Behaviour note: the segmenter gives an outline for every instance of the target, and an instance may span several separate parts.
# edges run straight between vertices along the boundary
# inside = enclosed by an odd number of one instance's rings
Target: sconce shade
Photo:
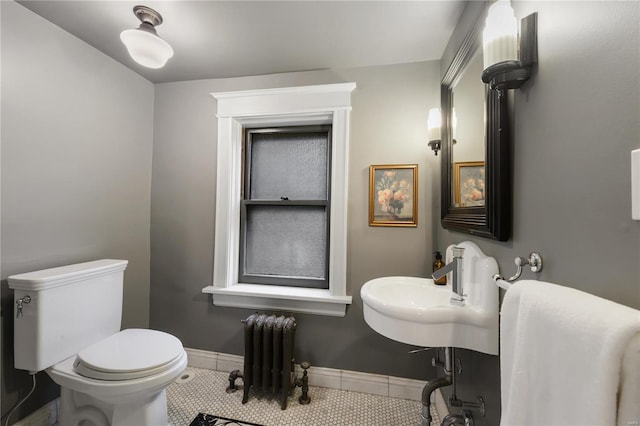
[[[486,21],[486,26],[483,33],[483,51],[484,69],[482,75],[482,81],[489,84],[490,89],[495,90],[516,89],[521,87],[531,77],[531,67],[537,63],[537,13],[533,13],[522,19],[520,27],[520,34],[518,34],[518,22],[511,7],[509,0],[498,0],[490,7]]]
[[[160,14],[149,8],[144,6],[135,6],[134,13],[142,22],[139,28],[126,30],[120,34],[121,40],[126,47],[130,56],[138,63],[145,67],[155,69],[162,68],[173,55],[173,50],[169,44],[158,36],[154,26],[162,23],[162,18]]]
[[[428,115],[427,123],[428,131],[428,137],[429,141],[437,140],[441,140],[441,116],[439,108],[430,108]]]
[[[498,0],[489,9],[483,34],[483,52],[484,70],[495,64],[508,61],[518,61],[518,24],[509,0]]]

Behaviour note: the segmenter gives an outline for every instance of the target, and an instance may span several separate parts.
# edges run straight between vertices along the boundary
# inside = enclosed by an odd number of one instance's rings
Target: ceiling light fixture
[[[120,36],[121,40],[126,47],[131,57],[139,64],[145,67],[156,69],[161,68],[166,64],[167,60],[173,56],[173,50],[167,42],[158,36],[154,26],[162,24],[163,20],[161,15],[154,10],[148,7],[138,5],[133,8],[133,12],[141,22],[140,26],[136,29],[131,29],[123,31]]]

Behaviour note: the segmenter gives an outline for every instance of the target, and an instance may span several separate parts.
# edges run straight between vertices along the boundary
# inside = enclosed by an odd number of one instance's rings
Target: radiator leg
[[[286,357],[283,364],[282,375],[281,403],[281,409],[284,410],[287,408],[287,401],[290,394],[292,390],[291,386],[292,384],[292,370],[291,366],[292,362],[289,357],[289,361]]]
[[[250,387],[245,384],[244,387],[243,391],[243,395],[242,404],[246,404],[248,400]]]
[[[243,379],[243,376],[239,370],[234,370],[230,373],[229,378],[229,387],[227,387],[226,391],[227,393],[231,393],[235,392],[238,388],[237,386],[236,388],[235,380],[238,378]]]

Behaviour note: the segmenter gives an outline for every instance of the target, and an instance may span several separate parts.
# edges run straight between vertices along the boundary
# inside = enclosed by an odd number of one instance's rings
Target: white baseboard
[[[308,371],[310,385],[335,389],[359,392],[417,401],[421,401],[422,391],[426,381],[345,370],[311,366]],[[188,355],[189,367],[200,368],[229,372],[243,369],[243,360],[242,356],[185,348]],[[440,406],[447,406],[439,390],[435,394],[438,412],[442,412]],[[297,364],[294,371],[300,376],[303,370]]]
[[[13,426],[52,426],[57,424],[58,417],[59,403],[60,399],[58,398],[41,407],[37,410],[19,421],[13,424]]]
[[[243,370],[243,356],[199,350],[198,349],[184,348],[188,356],[188,365],[195,368],[201,368],[220,371],[230,372],[234,370]]]

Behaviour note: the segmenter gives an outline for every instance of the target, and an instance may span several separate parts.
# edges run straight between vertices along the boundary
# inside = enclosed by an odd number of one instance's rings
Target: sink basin
[[[466,297],[464,306],[451,305],[450,298],[452,293],[450,277],[446,286],[435,285],[432,279],[400,276],[376,278],[365,283],[361,289],[361,294],[365,321],[373,330],[390,339],[409,344],[426,347],[460,347],[494,355],[498,355],[498,289],[491,277],[499,271],[494,258],[485,256],[473,242],[466,242],[455,245],[464,248],[462,282]],[[451,246],[447,250],[447,263],[452,259]]]

